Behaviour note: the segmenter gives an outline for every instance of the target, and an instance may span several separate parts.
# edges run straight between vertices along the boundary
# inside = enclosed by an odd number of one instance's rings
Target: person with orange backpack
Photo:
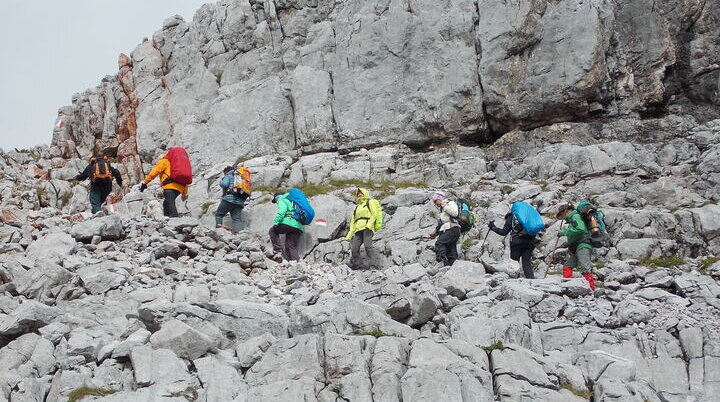
[[[103,155],[95,155],[90,158],[88,166],[79,174],[74,179],[78,181],[83,181],[89,178],[91,182],[89,194],[89,198],[91,205],[91,211],[94,214],[100,211],[105,200],[112,191],[112,180],[115,179],[118,185],[122,186],[122,178],[120,172],[115,168],[110,165],[109,158]]]
[[[230,213],[233,223],[232,232],[236,233],[243,229],[243,223],[241,219],[241,213],[245,205],[245,201],[249,198],[251,191],[251,177],[249,169],[243,165],[236,170],[231,165],[222,170],[224,175],[221,179],[219,184],[223,191],[223,195],[215,215],[216,223],[216,227],[220,228],[231,229],[223,225],[223,220],[226,214]]]
[[[168,217],[178,217],[177,208],[175,202],[177,197],[182,194],[182,200],[187,200],[188,185],[192,184],[192,169],[189,156],[185,149],[179,147],[175,147],[168,150],[157,163],[144,179],[140,187],[141,193],[147,188],[147,184],[157,177],[160,180],[164,195],[163,208],[164,215]]]

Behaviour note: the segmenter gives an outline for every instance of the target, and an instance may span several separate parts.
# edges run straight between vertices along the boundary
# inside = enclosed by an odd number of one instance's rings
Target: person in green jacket
[[[370,197],[370,192],[366,189],[358,187],[354,194],[357,199],[357,205],[352,216],[348,233],[344,239],[351,242],[351,254],[350,267],[356,267],[360,254],[360,246],[364,245],[366,253],[369,259],[371,268],[377,267],[380,262],[380,257],[372,242],[374,233],[382,227],[382,209],[379,201]]]
[[[591,259],[593,247],[588,241],[591,234],[584,220],[571,204],[561,205],[556,218],[560,219],[564,219],[568,226],[557,234],[559,236],[566,236],[569,244],[569,254],[563,269],[563,278],[572,278],[574,268],[578,268],[583,276],[587,281],[591,289],[595,291],[595,278],[591,271]]]
[[[294,203],[287,199],[288,193],[276,193],[273,198],[272,202],[277,204],[277,212],[273,222],[273,226],[269,229],[269,235],[275,255],[273,259],[278,260],[282,260],[282,250],[280,238],[281,233],[285,235],[285,245],[284,249],[286,257],[290,260],[295,261],[299,261],[298,243],[304,230],[302,223],[292,217],[295,211]]]

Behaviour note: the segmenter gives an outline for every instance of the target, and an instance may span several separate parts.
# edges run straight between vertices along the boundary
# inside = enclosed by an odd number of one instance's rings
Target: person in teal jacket
[[[574,268],[578,268],[583,276],[587,281],[591,289],[595,291],[595,279],[591,269],[591,259],[593,250],[593,246],[587,241],[591,234],[583,218],[575,209],[573,205],[568,204],[561,206],[556,217],[565,220],[567,227],[560,232],[557,236],[564,236],[568,239],[569,249],[568,258],[563,269],[563,278],[572,278]]]
[[[226,214],[230,213],[233,223],[232,232],[236,233],[243,229],[244,225],[241,218],[241,213],[245,205],[245,201],[249,195],[248,193],[238,194],[233,188],[235,184],[235,169],[229,165],[223,171],[224,175],[221,179],[219,184],[223,191],[223,195],[215,215],[216,227],[221,228],[230,229],[223,225],[223,220]]]
[[[285,235],[285,245],[284,249],[286,257],[290,260],[295,261],[299,261],[298,243],[304,230],[302,223],[292,217],[295,211],[294,203],[287,199],[288,193],[276,193],[273,198],[273,203],[277,203],[277,212],[273,222],[273,226],[269,229],[269,236],[275,253],[274,260],[282,260],[282,250],[280,238],[281,233]]]

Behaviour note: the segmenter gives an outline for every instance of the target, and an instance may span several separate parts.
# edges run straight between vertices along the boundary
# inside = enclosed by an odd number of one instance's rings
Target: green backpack
[[[604,220],[604,214],[591,203],[587,201],[584,201],[579,204],[576,209],[584,221],[590,232],[590,234],[582,241],[591,244],[594,248],[606,247],[609,242],[609,236],[607,232],[607,226]]]

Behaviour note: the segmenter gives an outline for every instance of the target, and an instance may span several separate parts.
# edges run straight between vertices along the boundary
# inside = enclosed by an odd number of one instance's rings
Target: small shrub
[[[58,207],[62,208],[63,207],[67,206],[72,198],[73,195],[72,192],[67,191],[69,192],[62,193],[64,194],[58,199]]]
[[[237,158],[235,162],[235,166],[239,166],[243,164],[245,162],[251,159],[250,157],[245,156],[241,156]]]
[[[112,395],[118,391],[112,389],[106,388],[96,388],[82,387],[74,390],[68,395],[68,402],[76,402],[81,400],[86,397],[91,396],[102,397]]]
[[[561,387],[571,392],[575,395],[581,398],[583,398],[589,400],[593,397],[593,392],[591,391],[580,390],[572,386],[571,384],[561,383]]]
[[[594,267],[598,269],[603,268],[606,266],[604,262],[598,262],[594,264]]]
[[[204,216],[210,209],[214,204],[215,206],[215,202],[211,201],[207,201],[201,205],[201,211],[200,216]]]
[[[478,204],[478,205],[480,208],[484,208],[486,209],[490,207],[491,206],[491,202],[488,200],[481,200]]]
[[[701,262],[701,266],[699,270],[700,274],[707,275],[709,272],[709,268],[714,264],[720,261],[720,258],[716,257],[707,257]]]
[[[504,348],[502,341],[498,340],[491,344],[492,345],[482,347],[482,349],[487,352],[486,353],[490,354],[493,350],[503,350]]]
[[[541,187],[541,191],[546,192],[548,189],[548,182],[546,181],[539,181],[538,183]]]
[[[644,258],[639,261],[641,265],[646,266],[650,268],[656,268],[661,267],[665,268],[676,267],[681,265],[685,262],[682,258],[673,256],[675,257],[661,258]]]
[[[379,338],[385,336],[391,336],[379,329],[375,329],[370,331],[365,331],[360,334],[363,335],[367,335],[372,336],[376,338]]]
[[[500,189],[501,193],[505,195],[512,193],[515,189],[515,188],[509,185],[503,185]]]
[[[475,238],[468,238],[464,240],[462,244],[462,250],[465,251],[469,250],[472,246],[476,245],[479,241]]]

